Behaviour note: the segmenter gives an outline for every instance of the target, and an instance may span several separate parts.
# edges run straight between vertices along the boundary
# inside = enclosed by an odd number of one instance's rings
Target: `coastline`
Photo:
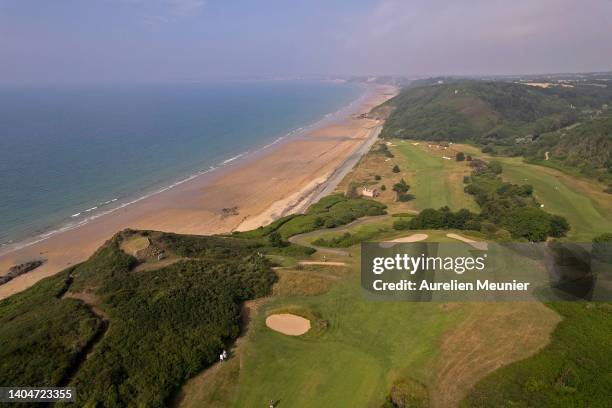
[[[35,284],[39,280],[85,260],[101,245],[115,233],[126,228],[149,229],[191,234],[212,234],[229,232],[236,229],[251,229],[267,223],[282,215],[302,211],[333,184],[332,190],[339,181],[338,174],[349,171],[359,158],[366,144],[375,141],[381,124],[378,120],[355,117],[391,97],[395,89],[388,86],[375,86],[349,105],[303,129],[297,129],[293,135],[279,139],[250,153],[246,152],[228,159],[212,171],[202,171],[145,196],[120,205],[113,209],[95,216],[83,223],[68,227],[21,248],[4,248],[0,256],[0,272],[13,265],[41,258],[48,259],[44,265],[5,284],[0,286],[0,300]],[[238,215],[222,216],[221,209],[238,207]]]

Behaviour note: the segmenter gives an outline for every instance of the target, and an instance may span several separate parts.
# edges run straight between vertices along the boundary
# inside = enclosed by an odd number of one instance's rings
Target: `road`
[[[372,128],[369,135],[359,148],[348,157],[341,165],[336,168],[326,182],[323,183],[316,187],[310,195],[304,201],[300,203],[300,213],[305,212],[311,204],[317,202],[322,198],[332,193],[344,178],[353,168],[358,162],[362,156],[368,152],[377,139],[382,129],[382,125],[379,125]]]

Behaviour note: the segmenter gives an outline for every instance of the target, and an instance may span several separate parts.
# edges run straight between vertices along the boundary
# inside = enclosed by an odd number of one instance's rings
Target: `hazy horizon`
[[[40,83],[205,81],[227,79],[378,75],[424,76],[447,75],[510,75],[567,72],[600,72],[612,70],[612,0],[592,0],[579,4],[570,0],[516,1],[511,4],[500,1],[424,1],[372,0],[289,2],[274,0],[264,2],[241,0],[226,2],[214,0],[103,0],[98,2],[22,0],[0,0],[0,84]]]

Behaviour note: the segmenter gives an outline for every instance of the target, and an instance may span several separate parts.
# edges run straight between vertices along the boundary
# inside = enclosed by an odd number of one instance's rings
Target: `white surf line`
[[[58,234],[78,228],[96,219],[146,199],[150,197],[164,192],[206,174],[214,171],[219,168],[231,165],[233,161],[243,156],[250,156],[248,151],[240,154],[216,165],[212,165],[206,170],[200,170],[193,174],[164,187],[158,189],[112,208],[84,218],[77,222],[60,225],[55,229],[27,238],[18,241],[10,240],[1,244],[0,256],[40,243]],[[370,95],[370,91],[366,90],[359,97],[337,111],[331,114],[331,117],[325,117],[309,125],[295,129],[278,138],[271,143],[257,150],[263,150],[278,143],[284,139],[289,137],[293,138],[305,134],[309,131],[325,125],[338,119],[339,115],[350,114],[351,110]],[[76,218],[81,216],[83,212],[90,212],[98,208],[97,206],[81,212],[73,214],[70,218]],[[115,198],[109,201],[112,203],[119,199]]]

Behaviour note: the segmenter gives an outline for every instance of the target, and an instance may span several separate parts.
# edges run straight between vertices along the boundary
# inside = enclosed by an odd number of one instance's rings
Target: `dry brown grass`
[[[498,368],[515,361],[524,359],[534,354],[548,343],[552,332],[560,319],[559,315],[542,304],[534,302],[516,302],[512,303],[451,304],[441,309],[450,312],[462,307],[467,315],[458,325],[445,334],[440,346],[440,354],[431,371],[433,375],[430,395],[432,407],[455,407],[467,393],[478,381]]]
[[[299,295],[306,296],[315,295],[327,292],[337,278],[333,276],[320,274],[313,274],[305,271],[280,269],[275,271],[279,278],[278,282],[273,286],[273,296],[288,296]]]
[[[396,195],[392,190],[393,185],[404,178],[408,181],[409,177],[406,172],[407,164],[404,156],[398,152],[394,152],[394,158],[389,158],[377,152],[380,144],[385,142],[380,141],[376,143],[368,153],[362,157],[358,164],[353,169],[342,181],[337,188],[337,192],[346,192],[350,184],[354,182],[361,186],[366,186],[378,188],[380,195],[375,199],[387,205],[390,213],[403,212],[412,212],[412,206],[407,202],[396,202]],[[401,173],[393,173],[392,168],[397,164],[400,167]],[[383,184],[386,188],[385,192],[379,190]],[[376,175],[381,176],[381,180],[375,180]],[[393,146],[389,146],[389,150],[393,151]]]
[[[137,252],[144,249],[148,248],[150,244],[150,238],[139,235],[135,235],[122,241],[120,245],[121,250],[130,255],[136,256]]]

